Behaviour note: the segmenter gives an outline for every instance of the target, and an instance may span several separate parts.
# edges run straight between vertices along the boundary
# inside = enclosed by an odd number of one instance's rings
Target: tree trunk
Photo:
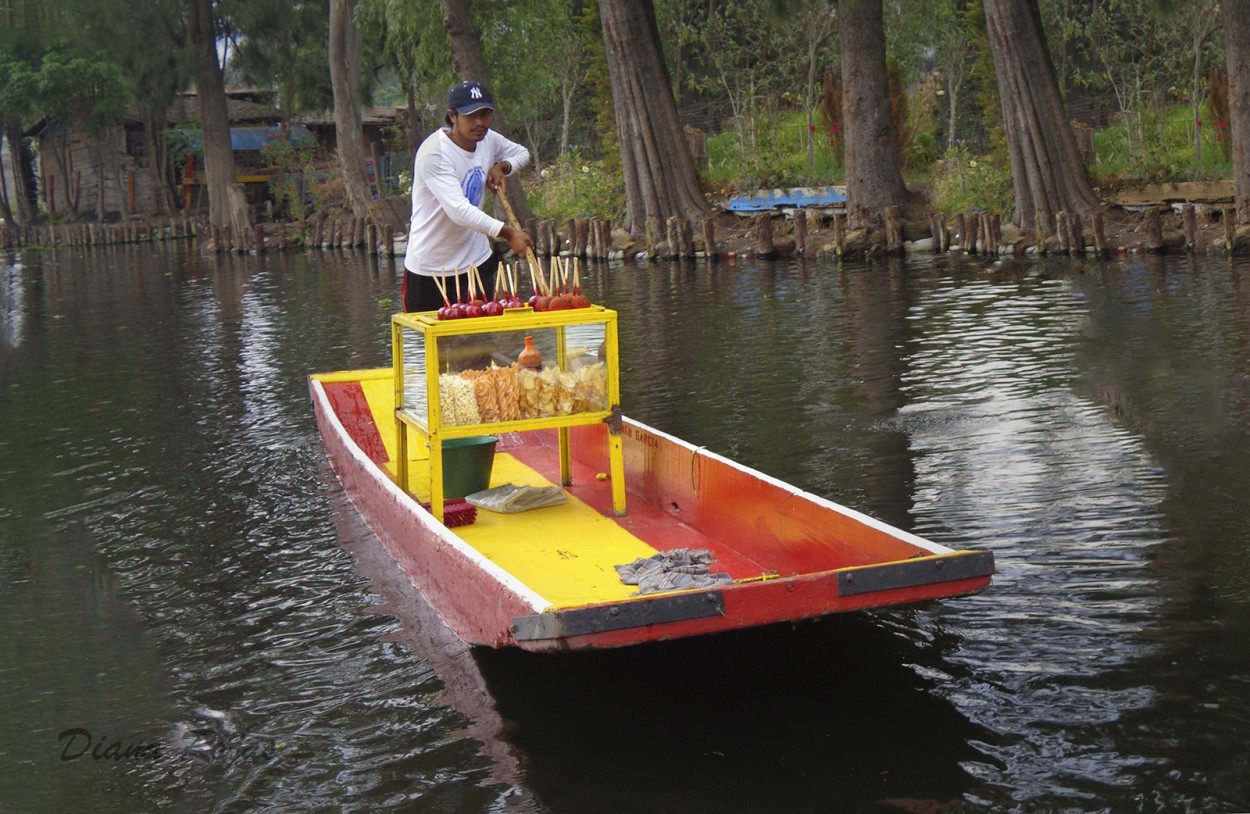
[[[637,234],[650,222],[664,222],[670,215],[700,221],[711,211],[700,188],[693,161],[677,111],[661,49],[653,0],[599,0],[605,50],[614,100],[616,124],[626,191],[627,210],[625,227]]]
[[[381,223],[381,216],[369,192],[365,172],[366,164],[360,94],[361,48],[361,35],[354,19],[356,0],[331,0],[330,9],[328,54],[332,88],[334,94],[337,153],[348,206],[354,217]]]
[[[71,166],[71,157],[68,146],[68,137],[64,134],[57,137],[47,136],[46,141],[52,147],[49,151],[53,157],[53,164],[62,186],[62,201],[60,209],[72,212],[76,210],[76,203],[70,182]],[[44,189],[44,198],[48,206],[49,213],[55,214],[59,211],[55,203],[56,179],[48,185],[45,174],[39,185]]]
[[[11,229],[16,228],[17,223],[13,215],[9,200],[7,176],[3,169],[3,162],[0,158],[0,218],[2,218],[5,226]],[[5,135],[3,130],[0,130],[0,153],[1,155],[4,147]]]
[[[3,123],[5,139],[10,157],[10,163],[14,185],[9,196],[10,205],[16,220],[22,223],[30,223],[35,219],[36,213],[34,191],[31,182],[34,176],[29,154],[23,144],[21,122],[17,117],[3,117]]]
[[[144,109],[143,113],[145,150],[148,158],[148,176],[157,210],[161,215],[172,216],[178,209],[173,190],[170,185],[170,175],[168,171],[169,155],[165,140],[157,137],[159,122],[164,122],[168,116]]]
[[[1054,70],[1044,41],[1042,24],[1036,0],[984,0],[987,28],[1001,102],[1005,136],[1008,143],[1017,206],[1015,222],[1021,226],[1032,226],[1039,214],[1049,230],[1054,227],[1054,214],[1061,211],[1088,214],[1097,209],[1100,203],[1089,182],[1059,92]]]
[[[1229,79],[1228,101],[1230,114],[1234,190],[1237,224],[1250,224],[1250,0],[1222,0],[1226,60]]]
[[[842,60],[844,141],[849,222],[852,227],[878,226],[887,207],[906,205],[907,193],[900,167],[896,133],[892,118],[886,70],[884,21],[881,0],[839,0],[837,12]]]
[[[235,234],[243,234],[251,228],[251,221],[242,187],[237,183],[224,81],[224,72],[219,62],[217,50],[217,29],[215,21],[213,0],[189,0],[187,49],[197,93],[203,143],[206,186],[209,198],[211,226],[231,227]]]
[[[421,118],[417,108],[416,93],[415,86],[411,78],[411,71],[407,71],[403,82],[407,103],[407,112],[406,116],[407,124],[406,142],[409,154],[415,155],[415,151],[419,148],[423,134],[420,132]]]
[[[482,82],[491,88],[489,73],[481,47],[480,34],[472,18],[470,8],[471,0],[442,0],[444,15],[443,23],[448,34],[452,55],[453,69],[461,80]],[[507,188],[507,198],[520,223],[526,223],[533,215],[520,183],[508,183]],[[497,108],[492,118],[492,129],[505,136],[510,138],[502,112]],[[501,103],[497,96],[496,102]]]

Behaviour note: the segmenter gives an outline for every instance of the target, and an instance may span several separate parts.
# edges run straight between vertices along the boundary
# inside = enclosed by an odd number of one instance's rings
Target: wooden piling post
[[[1066,255],[1071,253],[1071,238],[1069,226],[1069,220],[1065,211],[1061,211],[1055,214],[1055,221],[1057,230],[1060,253]]]
[[[1082,221],[1079,213],[1074,212],[1069,215],[1069,230],[1072,246],[1072,254],[1084,254],[1084,238],[1082,226]]]
[[[949,239],[944,219],[940,213],[934,213],[931,217],[931,229],[934,245],[935,252],[944,253],[948,251],[949,247]]]
[[[847,217],[845,213],[835,213],[832,223],[833,241],[834,252],[836,256],[841,257],[845,254],[846,227]]]
[[[771,212],[759,212],[754,219],[754,232],[758,256],[767,258],[775,255],[775,247],[773,239]]]
[[[570,220],[572,230],[571,235],[572,244],[571,249],[573,256],[578,257],[587,257],[587,245],[589,234],[589,224],[585,219]]]
[[[978,243],[980,224],[980,218],[979,213],[974,212],[967,215],[965,219],[966,227],[967,231],[962,240],[963,246],[965,251],[972,254],[978,253]]]
[[[715,231],[715,223],[713,218],[708,217],[703,219],[702,224],[702,229],[704,245],[704,251],[707,256],[715,259],[720,257],[720,253],[716,242]]]
[[[670,216],[666,222],[667,257],[672,258],[680,257],[680,232],[679,218],[676,216]]]
[[[646,228],[646,249],[649,257],[655,257],[658,251],[662,232],[661,225],[658,218],[652,217],[647,219]]]
[[[803,209],[797,209],[794,213],[793,217],[795,240],[795,252],[798,257],[807,257],[808,227],[806,213]]]
[[[902,254],[904,249],[903,244],[903,230],[900,218],[900,207],[896,205],[887,207],[884,214],[886,238],[886,251],[891,254]]]
[[[1192,204],[1187,204],[1182,208],[1183,224],[1186,247],[1191,252],[1196,249],[1197,241],[1197,220],[1195,208]]]
[[[1102,212],[1095,212],[1091,214],[1091,228],[1094,251],[1097,256],[1105,258],[1108,254],[1108,248],[1106,244],[1104,221],[1104,217]]]
[[[600,241],[604,259],[610,259],[613,251],[612,223],[610,218],[604,218],[598,223],[601,235]]]
[[[1161,212],[1160,207],[1152,207],[1145,212],[1146,240],[1146,250],[1150,253],[1158,254],[1164,252],[1164,240],[1162,235]]]
[[[547,255],[555,257],[560,255],[560,239],[556,229],[554,220],[548,219],[544,219],[542,229],[544,233],[544,240]]]

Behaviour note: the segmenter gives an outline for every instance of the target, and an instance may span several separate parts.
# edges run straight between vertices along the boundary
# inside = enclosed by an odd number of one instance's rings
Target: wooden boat
[[[497,439],[489,485],[560,486],[569,499],[563,504],[511,514],[475,509],[471,524],[465,511],[444,503],[433,440],[459,428],[420,425],[395,404],[406,397],[396,380],[404,366],[397,360],[395,368],[317,374],[310,378],[311,397],[328,455],[350,499],[404,571],[455,634],[471,645],[543,651],[618,647],[853,611],[897,606],[978,592],[987,586],[994,568],[992,553],[952,550],[802,490],[620,415],[613,376],[610,408],[573,422],[554,419],[486,425]],[[618,566],[681,549],[707,551],[725,583],[644,595],[622,581]],[[418,424],[429,434],[430,445],[406,443],[407,424]],[[576,317],[531,318],[521,328],[572,322]],[[611,321],[605,344],[608,361],[615,362],[615,324]],[[409,323],[433,335],[450,329],[430,321]],[[438,372],[430,377],[432,391],[438,391]]]

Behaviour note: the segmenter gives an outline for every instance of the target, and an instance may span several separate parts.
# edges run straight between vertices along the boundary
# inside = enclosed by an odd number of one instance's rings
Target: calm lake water
[[[1250,266],[1245,260],[1129,257],[1106,262],[1059,260],[994,263],[960,256],[854,265],[749,261],[598,267],[586,274],[591,297],[621,312],[624,409],[640,420],[947,545],[994,551],[999,571],[986,593],[927,606],[604,653],[545,656],[469,650],[447,635],[352,510],[323,456],[306,391],[308,372],[387,364],[389,314],[399,300],[399,266],[348,253],[203,258],[176,244],[119,250],[30,252],[0,258],[0,812],[167,811],[745,812],[1250,811]]]

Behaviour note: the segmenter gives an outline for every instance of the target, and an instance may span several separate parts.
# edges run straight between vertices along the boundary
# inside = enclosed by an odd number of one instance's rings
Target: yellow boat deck
[[[568,491],[568,504],[507,515],[479,509],[474,524],[452,527],[452,532],[559,609],[629,598],[637,587],[622,583],[614,566],[654,554],[657,550],[613,518],[605,516]],[[359,382],[387,456],[382,465],[393,480],[397,478],[395,422],[393,412],[393,383],[390,370],[379,370],[376,375],[363,379],[359,370],[346,375]],[[553,481],[502,449],[495,454],[491,484],[550,486]],[[409,443],[412,495],[425,504],[429,502],[428,451],[424,444]],[[335,381],[334,373],[315,377],[324,382]]]

